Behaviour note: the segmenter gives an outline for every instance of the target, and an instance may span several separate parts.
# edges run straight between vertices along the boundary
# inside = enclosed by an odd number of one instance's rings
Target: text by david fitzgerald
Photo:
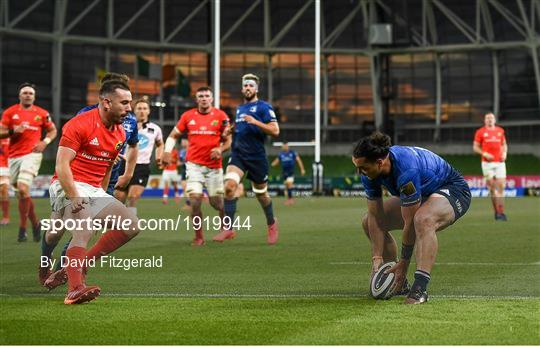
[[[59,260],[62,267],[76,267],[89,268],[102,267],[119,268],[127,271],[133,268],[163,268],[163,257],[161,256],[157,257],[153,256],[149,258],[120,258],[113,256],[104,255],[99,259],[69,259],[68,256],[61,256]],[[51,259],[45,256],[40,256],[41,267],[45,267],[54,268],[57,261],[56,259]]]

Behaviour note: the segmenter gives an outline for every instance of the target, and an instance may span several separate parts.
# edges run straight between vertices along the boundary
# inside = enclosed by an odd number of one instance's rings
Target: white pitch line
[[[251,294],[229,293],[103,293],[102,296],[109,297],[130,297],[163,298],[204,298],[259,299],[298,299],[321,298],[359,298],[370,297],[366,294],[357,294],[353,293],[345,294],[334,294],[330,293],[316,294]],[[539,296],[500,295],[461,295],[456,294],[452,295],[430,295],[430,298],[447,299],[521,299],[525,300],[540,299]],[[10,294],[0,293],[1,297],[63,297],[65,294],[57,293],[32,293],[12,295]]]
[[[540,262],[530,263],[497,263],[477,262],[479,263],[471,262],[445,262],[443,263],[435,263],[435,265],[450,266],[539,266]],[[371,265],[371,263],[367,262],[331,262],[330,265]]]

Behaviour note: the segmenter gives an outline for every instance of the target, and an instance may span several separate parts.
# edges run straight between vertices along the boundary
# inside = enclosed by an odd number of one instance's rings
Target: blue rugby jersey
[[[235,128],[232,151],[236,154],[246,159],[251,159],[255,160],[266,159],[266,155],[264,144],[266,134],[260,128],[255,125],[248,124],[244,119],[246,115],[250,115],[263,123],[277,122],[276,116],[271,105],[265,101],[257,100],[258,101],[239,105],[236,113]]]
[[[368,199],[374,199],[382,196],[381,186],[385,187],[391,195],[400,197],[402,206],[411,205],[417,203],[435,192],[443,186],[450,183],[461,176],[453,167],[438,155],[426,149],[418,147],[400,146],[390,146],[391,174],[385,177],[381,176],[373,180],[364,175],[361,177]]]
[[[297,155],[295,151],[290,150],[286,152],[282,150],[279,154],[279,159],[281,166],[283,172],[292,172],[294,171]]]

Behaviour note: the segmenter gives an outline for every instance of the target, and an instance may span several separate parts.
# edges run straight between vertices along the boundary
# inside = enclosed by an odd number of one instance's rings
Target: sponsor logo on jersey
[[[253,106],[251,107],[250,107],[249,111],[254,113],[255,112],[257,111],[257,106]]]
[[[109,157],[110,156],[108,152],[104,151],[103,151],[99,154],[101,154],[101,156],[105,157]]]
[[[190,125],[196,125],[195,119],[194,121],[193,119],[187,124]]]
[[[273,110],[269,110],[269,111],[271,118],[275,119],[276,117],[275,112]]]
[[[11,118],[14,119],[19,119],[20,118],[18,114],[16,114]]]
[[[95,137],[88,143],[95,146],[99,146],[99,142],[97,138],[98,137]]]
[[[41,116],[37,115],[36,115],[34,119],[34,121],[37,121],[38,122],[42,120]]]
[[[123,142],[122,141],[118,141],[120,142],[116,143],[115,148],[117,151],[121,149],[123,145]]]
[[[217,126],[218,124],[218,120],[214,120],[211,122],[211,126]]]

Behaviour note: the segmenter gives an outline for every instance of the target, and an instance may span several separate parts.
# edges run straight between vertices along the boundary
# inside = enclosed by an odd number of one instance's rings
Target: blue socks
[[[430,280],[430,274],[427,272],[420,270],[416,270],[414,276],[415,280],[413,284],[412,288],[416,288],[417,286],[422,290],[420,291],[425,291],[427,290],[427,286]]]
[[[275,220],[274,218],[273,211],[272,202],[270,202],[270,204],[266,206],[263,207],[264,212],[267,220],[267,225],[270,225],[274,224]]]
[[[292,197],[292,188],[288,188],[287,191],[287,196],[290,200]]]
[[[224,212],[225,216],[230,218],[230,220],[231,226],[234,222],[234,216],[236,212],[237,198],[232,199],[230,200],[225,198],[224,201]]]

